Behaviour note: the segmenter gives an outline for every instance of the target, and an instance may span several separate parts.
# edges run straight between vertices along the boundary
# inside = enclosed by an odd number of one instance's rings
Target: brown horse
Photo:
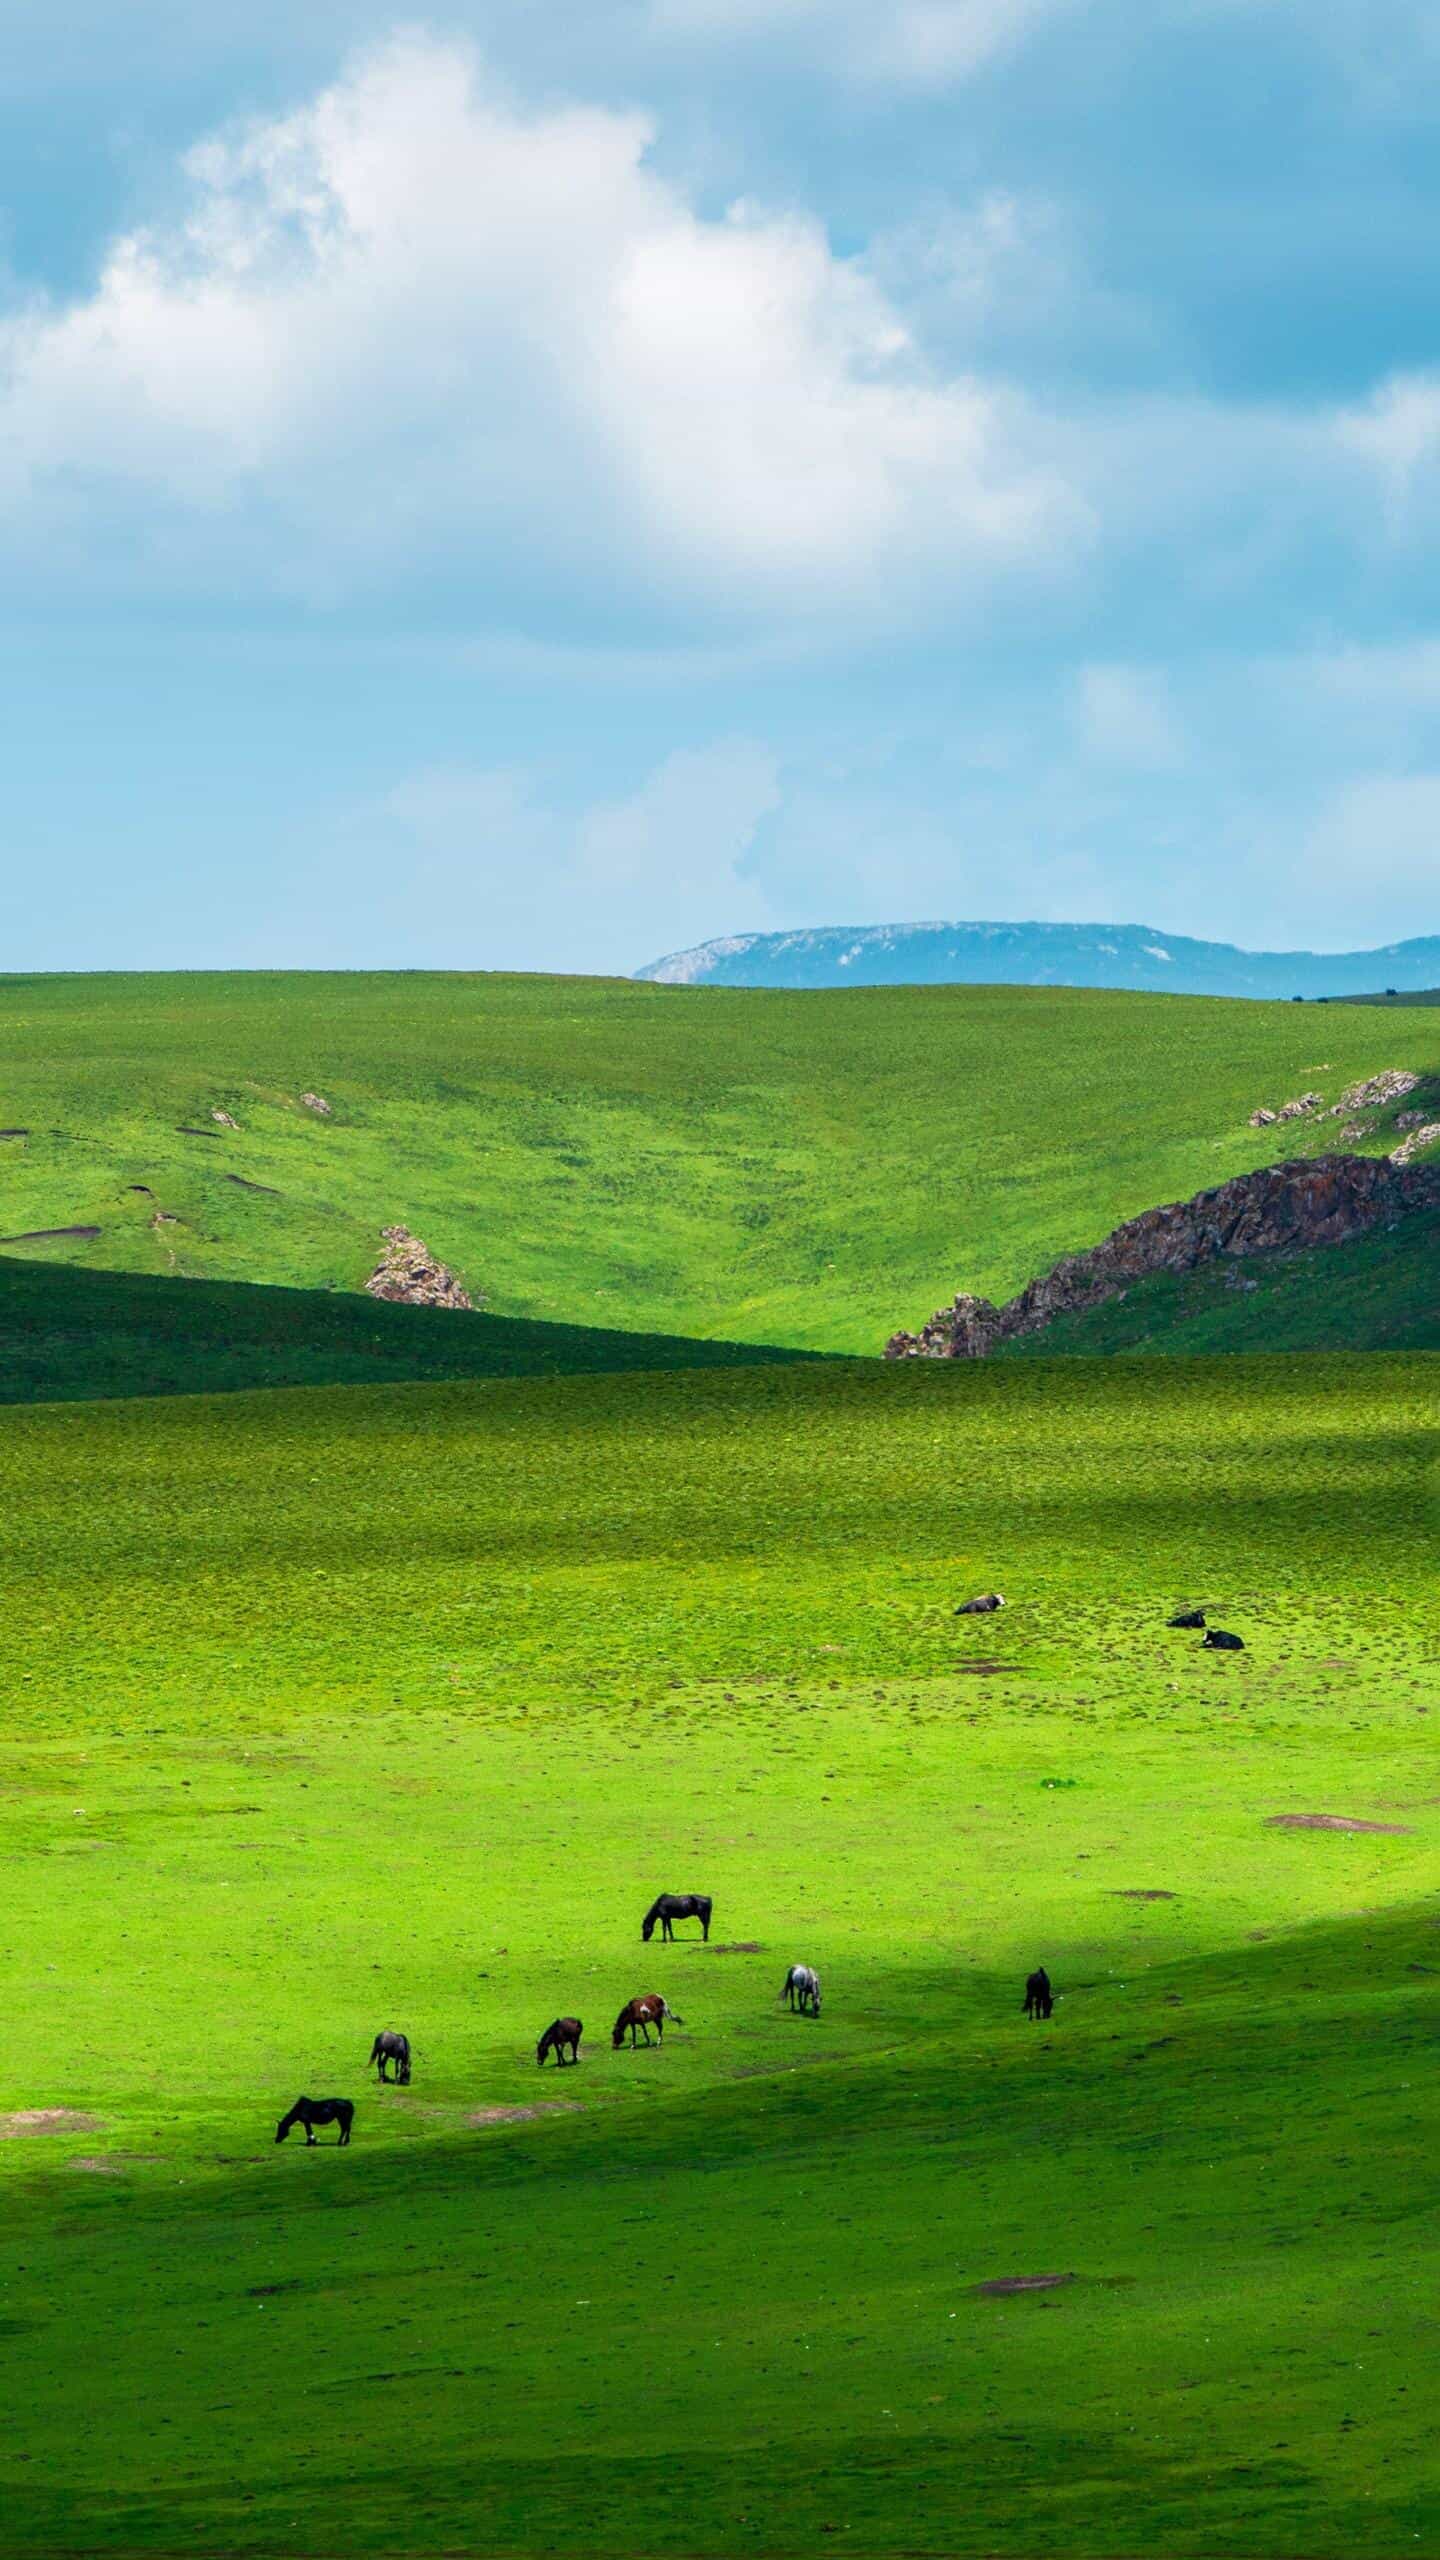
[[[626,2029],[629,2028],[632,2050],[635,2045],[637,2027],[643,2035],[645,2043],[650,2044],[649,2025],[654,2023],[662,2046],[665,2020],[681,2025],[685,2024],[670,2008],[663,1995],[652,1994],[635,1997],[622,2009],[612,2032],[612,2047],[617,2050],[622,2046]]]
[[[565,2047],[569,2047],[571,2065],[578,2063],[578,2047],[583,2031],[582,2021],[573,2017],[562,2017],[555,2020],[544,2032],[537,2045],[536,2054],[537,2064],[543,2066],[548,2052],[554,2051],[557,2067],[565,2066]]]

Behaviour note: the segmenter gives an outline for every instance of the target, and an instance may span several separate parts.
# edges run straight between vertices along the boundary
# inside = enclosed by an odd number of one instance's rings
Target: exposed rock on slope
[[[454,1274],[431,1255],[427,1247],[404,1226],[396,1225],[382,1230],[385,1249],[365,1289],[376,1298],[399,1303],[474,1311],[474,1302]]]
[[[1010,1338],[1043,1330],[1055,1317],[1123,1295],[1130,1284],[1155,1271],[1183,1272],[1220,1257],[1293,1252],[1342,1242],[1418,1210],[1440,1205],[1440,1167],[1402,1165],[1388,1159],[1333,1155],[1293,1161],[1241,1176],[1184,1202],[1144,1211],[1087,1252],[1066,1257],[1003,1306],[963,1293],[915,1333],[897,1332],[886,1345],[886,1358],[979,1358]]]

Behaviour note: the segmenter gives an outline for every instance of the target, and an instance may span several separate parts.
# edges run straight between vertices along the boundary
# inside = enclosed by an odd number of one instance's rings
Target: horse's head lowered
[[[642,1924],[642,1940],[647,1943],[651,1940],[655,1924],[655,1915],[653,1911],[647,1914]]]

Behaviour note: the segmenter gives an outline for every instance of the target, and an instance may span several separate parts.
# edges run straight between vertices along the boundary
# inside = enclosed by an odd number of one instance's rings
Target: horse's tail
[[[676,2014],[662,1995],[661,2006],[661,2014],[675,2024],[685,2024],[684,2020]]]
[[[382,2053],[382,2036],[378,2033],[373,2042],[369,2059],[372,2063],[377,2061]]]

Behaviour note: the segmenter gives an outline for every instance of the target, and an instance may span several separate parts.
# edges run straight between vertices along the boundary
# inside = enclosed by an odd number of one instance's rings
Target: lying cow
[[[991,1614],[1006,1605],[1003,1596],[997,1593],[990,1593],[972,1598],[957,1606],[954,1615],[976,1614]]]
[[[1202,1649],[1229,1650],[1245,1650],[1244,1640],[1234,1633],[1217,1628],[1207,1630],[1204,1636]]]
[[[1203,1609],[1195,1608],[1176,1612],[1165,1622],[1170,1629],[1197,1629],[1204,1628],[1206,1624],[1206,1614]]]

